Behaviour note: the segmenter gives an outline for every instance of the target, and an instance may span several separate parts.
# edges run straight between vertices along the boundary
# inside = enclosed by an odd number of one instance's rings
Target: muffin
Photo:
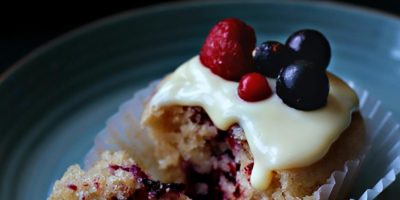
[[[181,89],[175,93],[168,81],[174,80],[173,74],[161,83],[157,91],[145,109],[142,119],[157,147],[155,151],[160,168],[168,174],[173,174],[176,179],[164,181],[179,181],[184,180],[192,188],[208,188],[207,192],[192,190],[193,194],[187,193],[190,197],[197,199],[205,193],[209,196],[205,198],[220,199],[291,199],[312,197],[321,185],[325,184],[333,171],[342,170],[347,160],[357,160],[365,145],[365,130],[363,120],[359,112],[348,111],[348,119],[340,122],[342,126],[336,136],[329,139],[330,144],[325,143],[321,145],[324,149],[310,162],[292,167],[285,167],[272,170],[268,188],[255,189],[251,181],[255,161],[255,157],[242,124],[247,123],[253,126],[252,122],[259,120],[246,115],[247,108],[241,111],[239,116],[226,116],[218,118],[220,114],[224,112],[224,105],[205,105],[201,102],[213,101],[213,95],[207,95],[200,93],[189,100],[184,98]],[[334,91],[346,89],[353,100],[353,107],[357,106],[357,99],[345,83],[333,75],[328,76],[333,87],[330,93],[331,97],[324,109],[329,110],[338,109],[333,100],[343,98],[333,95]],[[314,139],[318,143],[321,139],[315,136],[295,139],[285,135],[285,140],[289,140],[292,152],[288,152],[295,156],[301,151],[304,145],[311,144],[309,140]],[[288,108],[289,112],[284,114],[288,119],[282,124],[284,129],[290,128],[293,118],[303,117],[313,111],[306,112]],[[314,119],[307,119],[309,128],[319,130],[314,134],[322,134],[316,123],[322,123]],[[195,66],[202,67],[198,57],[194,58],[182,66]],[[234,109],[240,105],[230,102],[224,102],[233,106],[225,109]],[[294,127],[290,134],[300,134],[301,130]],[[277,99],[281,107],[288,107],[278,99]],[[269,112],[261,109],[254,112]],[[250,120],[244,123],[241,117]],[[240,104],[245,104],[241,100],[237,99]],[[261,102],[254,106],[260,107]],[[213,76],[209,71],[207,76]],[[317,118],[322,116],[317,112]],[[262,117],[257,114],[252,117]],[[308,129],[304,134],[310,134]],[[268,128],[259,131],[274,129]],[[204,77],[196,72],[199,77]],[[212,109],[209,113],[207,109]]]
[[[129,115],[113,119],[112,124],[117,124],[122,120],[126,129],[136,129],[132,137],[135,141],[128,154],[121,152],[103,154],[100,161],[85,172],[77,166],[71,167],[60,181],[56,182],[49,199],[228,199],[323,199],[345,198],[351,180],[345,179],[348,170],[352,176],[359,163],[366,142],[364,122],[358,110],[358,98],[354,91],[341,79],[326,71],[331,55],[329,41],[318,31],[306,29],[293,33],[284,44],[274,41],[266,41],[255,47],[256,39],[254,29],[238,19],[229,18],[221,21],[211,29],[198,55],[188,60],[160,82],[154,92],[145,103],[141,119],[141,128],[136,127],[138,121],[129,122]],[[100,178],[92,178],[101,176],[102,186],[97,188],[93,181]],[[345,171],[339,181],[333,173]],[[129,113],[130,106],[123,108],[123,113]],[[333,177],[333,183],[327,181]],[[128,105],[143,106],[132,103]]]
[[[326,38],[318,31],[305,29],[294,33],[289,37],[285,45],[275,41],[264,42],[253,51],[255,44],[255,37],[253,29],[242,21],[234,19],[227,19],[218,23],[210,32],[198,56],[192,58],[163,80],[147,105],[142,118],[142,122],[155,142],[157,158],[160,168],[168,174],[173,174],[176,179],[164,181],[184,181],[188,188],[187,193],[189,197],[196,199],[284,199],[317,198],[317,190],[324,184],[333,172],[344,168],[346,161],[358,160],[365,143],[365,130],[363,120],[358,110],[358,99],[355,93],[344,81],[332,74],[325,71],[330,60],[330,46]]]

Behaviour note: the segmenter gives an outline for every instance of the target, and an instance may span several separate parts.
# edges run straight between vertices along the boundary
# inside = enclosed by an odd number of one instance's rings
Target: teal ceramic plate
[[[395,118],[400,119],[400,107],[396,105],[399,98],[400,85],[398,81],[400,77],[400,21],[396,18],[373,12],[329,3],[300,2],[277,3],[264,1],[248,3],[232,2],[204,3],[199,2],[173,5],[165,5],[121,14],[90,25],[66,35],[30,54],[0,78],[0,199],[45,199],[54,180],[61,177],[67,166],[76,163],[82,163],[83,158],[93,144],[94,137],[105,125],[106,119],[117,111],[119,105],[131,97],[134,92],[149,82],[170,72],[179,64],[197,53],[210,27],[222,18],[234,16],[242,19],[252,25],[256,30],[259,42],[269,39],[285,41],[285,37],[295,30],[306,27],[320,30],[330,39],[333,51],[333,58],[329,69],[349,81],[369,90],[371,94],[383,100],[383,105],[394,112]]]

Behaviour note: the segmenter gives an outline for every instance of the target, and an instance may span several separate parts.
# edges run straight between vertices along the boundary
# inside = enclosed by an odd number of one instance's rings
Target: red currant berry
[[[262,75],[258,73],[249,73],[243,76],[240,80],[238,88],[238,94],[240,98],[244,100],[249,102],[253,102],[260,101],[266,99],[272,95],[272,91],[270,87],[266,78]]]

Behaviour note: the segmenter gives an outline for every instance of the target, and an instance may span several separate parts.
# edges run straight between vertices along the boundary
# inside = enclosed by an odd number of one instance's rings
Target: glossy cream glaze
[[[327,152],[331,145],[350,124],[352,112],[358,108],[358,98],[352,89],[340,79],[329,73],[330,90],[326,106],[313,111],[303,111],[294,109],[284,104],[275,93],[268,99],[254,103],[246,102],[239,98],[237,94],[238,83],[225,80],[214,74],[207,68],[202,65],[200,59],[196,56],[180,66],[174,73],[163,80],[150,102],[150,109],[156,110],[164,106],[174,105],[193,106],[202,106],[215,125],[222,130],[226,130],[236,122],[243,128],[252,153],[254,158],[254,166],[251,176],[251,185],[257,189],[262,190],[268,187],[274,170],[308,166],[322,158]],[[275,79],[269,80],[271,88],[275,89]]]

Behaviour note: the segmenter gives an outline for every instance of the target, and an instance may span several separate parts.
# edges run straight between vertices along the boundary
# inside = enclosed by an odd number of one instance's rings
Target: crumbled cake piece
[[[64,175],[61,180],[56,181],[52,193],[48,199],[49,200],[107,200],[142,199],[148,199],[181,200],[188,199],[182,192],[184,189],[184,185],[172,183],[168,184],[161,183],[150,179],[135,163],[133,159],[128,157],[126,153],[121,151],[113,153],[107,151],[103,153],[99,162],[86,172],[81,169],[78,165],[71,166]]]

